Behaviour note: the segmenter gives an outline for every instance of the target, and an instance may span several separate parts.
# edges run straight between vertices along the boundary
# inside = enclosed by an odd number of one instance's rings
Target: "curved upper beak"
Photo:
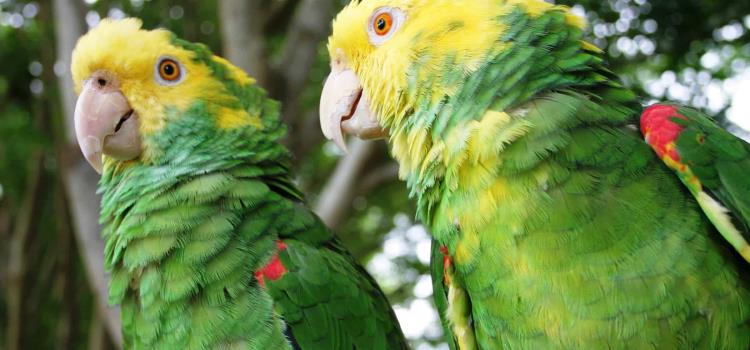
[[[326,138],[337,144],[342,150],[346,151],[343,133],[348,133],[364,139],[373,139],[387,136],[379,124],[375,115],[370,108],[370,104],[364,92],[359,79],[353,71],[347,68],[334,65],[324,85],[320,102],[320,121],[322,131]]]
[[[141,143],[138,125],[138,117],[129,104],[126,98],[113,82],[102,77],[93,76],[84,83],[76,104],[74,119],[77,140],[84,156],[93,168],[101,175],[102,169],[102,155],[104,154],[119,160],[128,160],[136,158],[141,152]]]

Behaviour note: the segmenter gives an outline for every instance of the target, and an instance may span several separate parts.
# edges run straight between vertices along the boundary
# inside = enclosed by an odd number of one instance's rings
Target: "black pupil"
[[[173,64],[171,63],[166,63],[163,68],[163,70],[166,76],[172,76],[175,72],[175,68]]]
[[[377,26],[378,30],[384,30],[386,26],[386,22],[384,18],[379,18],[377,22]]]

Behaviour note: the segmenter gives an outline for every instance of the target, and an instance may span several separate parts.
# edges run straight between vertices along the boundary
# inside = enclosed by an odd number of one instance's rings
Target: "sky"
[[[750,69],[747,69],[740,75],[734,78],[736,82],[732,88],[731,106],[727,112],[728,119],[745,130],[750,130]]]

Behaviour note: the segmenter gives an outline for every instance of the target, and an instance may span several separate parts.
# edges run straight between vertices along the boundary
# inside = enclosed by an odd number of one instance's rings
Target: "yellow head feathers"
[[[396,8],[402,10],[406,15],[405,21],[411,28],[411,32],[419,31],[425,34],[432,32],[440,32],[446,27],[458,22],[468,24],[488,21],[508,12],[514,7],[520,5],[532,16],[537,16],[548,10],[555,9],[564,10],[567,14],[567,19],[569,24],[582,28],[586,26],[585,20],[575,15],[566,6],[556,6],[540,0],[422,0],[354,0],[339,13],[333,22],[333,34],[329,39],[328,48],[332,58],[338,49],[344,51],[353,64],[357,63],[356,59],[373,52],[376,48],[368,38],[368,27],[372,26],[372,14],[382,8]],[[479,35],[483,33],[476,32],[472,34]]]
[[[106,69],[110,71],[121,79],[126,79],[137,75],[139,71],[145,68],[147,58],[161,55],[165,44],[169,42],[170,32],[163,30],[146,31],[141,29],[142,22],[134,17],[121,20],[115,20],[105,19],[97,26],[80,38],[73,52],[71,69],[77,93],[80,91],[83,81],[96,71]]]
[[[566,7],[552,5],[541,0],[355,0],[340,12],[333,23],[333,33],[329,39],[328,46],[331,61],[345,64],[357,74],[372,104],[372,108],[387,126],[393,122],[390,118],[401,119],[418,96],[408,96],[408,81],[419,81],[425,76],[438,76],[445,66],[447,57],[454,62],[455,69],[464,71],[466,76],[474,72],[492,51],[501,48],[498,39],[507,28],[497,20],[519,6],[533,17],[553,9],[566,11],[568,24],[579,27],[585,27],[584,20],[576,16]],[[385,9],[394,14],[392,32],[384,40],[373,34],[379,24],[377,14]],[[441,92],[432,94],[437,98],[453,94],[450,84],[437,83],[430,90]],[[420,68],[416,71],[412,69],[418,57]]]
[[[240,124],[258,123],[258,119],[248,116],[244,110],[225,109],[235,98],[213,74],[211,67],[201,60],[198,52],[190,50],[179,44],[174,34],[164,29],[148,30],[141,29],[142,23],[139,19],[130,18],[121,20],[105,19],[96,27],[80,38],[73,53],[71,68],[76,90],[80,92],[83,82],[97,72],[105,72],[115,78],[121,91],[133,109],[139,114],[141,134],[147,135],[161,130],[167,121],[166,109],[184,110],[200,99],[210,105],[216,105],[220,125],[230,127]],[[229,73],[229,77],[242,86],[255,82],[243,72],[226,61],[209,53],[211,62],[223,66]],[[164,72],[160,72],[160,64],[165,60],[173,61],[181,76],[173,81],[165,80]]]

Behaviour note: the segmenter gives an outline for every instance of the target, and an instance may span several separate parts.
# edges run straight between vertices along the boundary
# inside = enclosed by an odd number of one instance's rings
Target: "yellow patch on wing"
[[[689,166],[671,157],[670,152],[675,147],[673,142],[669,142],[666,146],[667,151],[662,158],[662,161],[670,168],[676,171],[683,182],[695,196],[698,192],[702,191],[703,186],[699,179],[693,174]]]
[[[661,160],[670,168],[676,170],[681,180],[693,195],[705,214],[724,238],[735,248],[746,261],[750,262],[750,245],[745,239],[733,223],[728,214],[729,210],[703,190],[702,184],[698,178],[687,165],[675,159],[670,156],[670,150],[674,149],[674,142],[671,142],[665,146],[666,150]]]
[[[668,167],[681,173],[687,171],[687,165],[671,157],[668,153],[671,149],[674,149],[674,143],[670,143],[666,145],[666,152],[662,159],[662,160]]]
[[[585,40],[582,40],[581,43],[583,49],[594,53],[601,54],[604,52],[602,49],[592,43],[589,42]]]
[[[222,129],[230,129],[248,126],[253,126],[258,129],[262,129],[263,127],[261,119],[257,116],[253,116],[244,110],[222,107],[218,113],[217,118],[217,126]]]
[[[448,307],[446,311],[448,320],[458,345],[458,349],[465,350],[472,350],[477,348],[474,330],[471,320],[471,310],[468,293],[462,288],[452,283],[448,288]]]
[[[696,196],[697,201],[710,220],[722,235],[740,254],[747,262],[750,262],[750,246],[739,231],[732,222],[728,214],[729,210],[722,205],[704,191],[699,191]]]

